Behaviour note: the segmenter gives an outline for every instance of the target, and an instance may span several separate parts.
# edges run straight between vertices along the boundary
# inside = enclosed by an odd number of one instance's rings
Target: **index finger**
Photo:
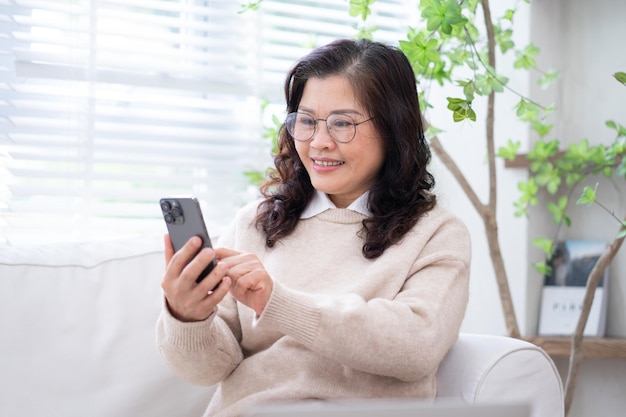
[[[216,250],[215,248],[216,257],[221,260],[222,259],[238,255],[241,253],[239,252],[231,249],[223,248],[217,248]]]

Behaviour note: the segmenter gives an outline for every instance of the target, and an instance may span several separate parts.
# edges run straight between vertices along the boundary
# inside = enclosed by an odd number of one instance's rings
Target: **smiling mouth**
[[[327,167],[330,166],[337,166],[345,164],[343,163],[345,162],[337,161],[328,161],[316,160],[314,159],[312,160],[315,165]]]

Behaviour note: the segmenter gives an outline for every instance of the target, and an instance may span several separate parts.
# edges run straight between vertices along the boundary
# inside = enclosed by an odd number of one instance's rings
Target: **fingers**
[[[197,274],[193,267],[185,268],[179,278],[168,281],[164,280],[162,286],[171,314],[179,320],[188,322],[205,320],[215,309],[217,305],[229,291],[231,287],[232,281],[229,277],[225,276],[228,270],[228,266],[222,262],[218,262],[212,272],[202,281],[198,284],[195,283],[195,278]],[[191,264],[197,263],[198,259],[194,259]]]
[[[240,253],[229,251],[233,255],[222,258],[220,262],[228,266],[227,276],[233,279],[231,293],[237,300],[251,308],[259,315],[262,313],[271,293],[273,286],[273,281],[256,255],[248,253]],[[228,253],[220,249],[215,252],[223,255]]]
[[[169,234],[166,233],[163,237],[164,245],[165,262],[168,264],[173,256],[174,255],[174,251]]]
[[[168,262],[168,269],[172,269],[174,271],[175,275],[179,275],[185,266],[190,263],[200,248],[202,244],[201,238],[195,236],[190,239],[186,243],[178,252],[172,254]],[[166,244],[166,258],[167,256],[167,246]],[[170,246],[171,248],[171,241]]]
[[[234,250],[225,248],[217,248],[216,250],[215,248],[216,257],[217,255],[218,259],[222,259],[238,255],[241,253]]]
[[[206,319],[215,309],[217,305],[229,291],[232,283],[231,279],[226,277],[229,267],[226,263],[218,262],[213,269],[200,283],[196,283],[197,278],[216,257],[214,251],[210,248],[204,248],[198,252],[201,246],[201,239],[196,237],[189,240],[178,252],[174,253],[168,236],[165,237],[165,256],[168,261],[162,285],[169,309],[173,316],[182,321],[198,321]]]

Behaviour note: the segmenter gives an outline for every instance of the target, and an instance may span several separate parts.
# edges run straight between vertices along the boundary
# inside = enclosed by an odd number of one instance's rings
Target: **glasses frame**
[[[285,122],[285,127],[290,136],[295,140],[301,142],[306,142],[313,139],[318,130],[318,122],[322,121],[326,124],[326,129],[330,137],[337,143],[349,143],[356,137],[357,127],[358,126],[371,120],[375,117],[371,117],[365,120],[358,122],[355,121],[353,117],[348,114],[344,113],[334,113],[330,115],[325,119],[321,118],[315,118],[307,113],[299,112],[292,112],[287,115]],[[332,128],[328,124],[327,120],[333,116],[344,116],[348,118],[352,121],[353,129],[353,135],[349,140],[345,141],[341,141],[335,138],[332,132]],[[313,131],[310,137],[306,139],[299,139],[295,137],[292,133],[289,128],[289,119],[297,117],[297,115],[302,115],[306,116],[310,118],[315,122],[314,124]]]

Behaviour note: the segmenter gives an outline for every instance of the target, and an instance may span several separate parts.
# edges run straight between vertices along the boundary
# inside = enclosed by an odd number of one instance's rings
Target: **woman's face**
[[[371,188],[377,178],[385,157],[383,142],[371,121],[356,125],[356,134],[353,140],[347,143],[336,143],[329,134],[324,121],[318,121],[314,137],[306,142],[295,141],[296,149],[309,175],[314,188],[327,194],[337,207],[345,208],[362,194]],[[346,78],[341,76],[331,76],[324,78],[311,78],[306,82],[298,112],[307,114],[316,119],[325,119],[332,114],[346,114],[352,117],[357,124],[371,117],[356,100],[352,87]]]

